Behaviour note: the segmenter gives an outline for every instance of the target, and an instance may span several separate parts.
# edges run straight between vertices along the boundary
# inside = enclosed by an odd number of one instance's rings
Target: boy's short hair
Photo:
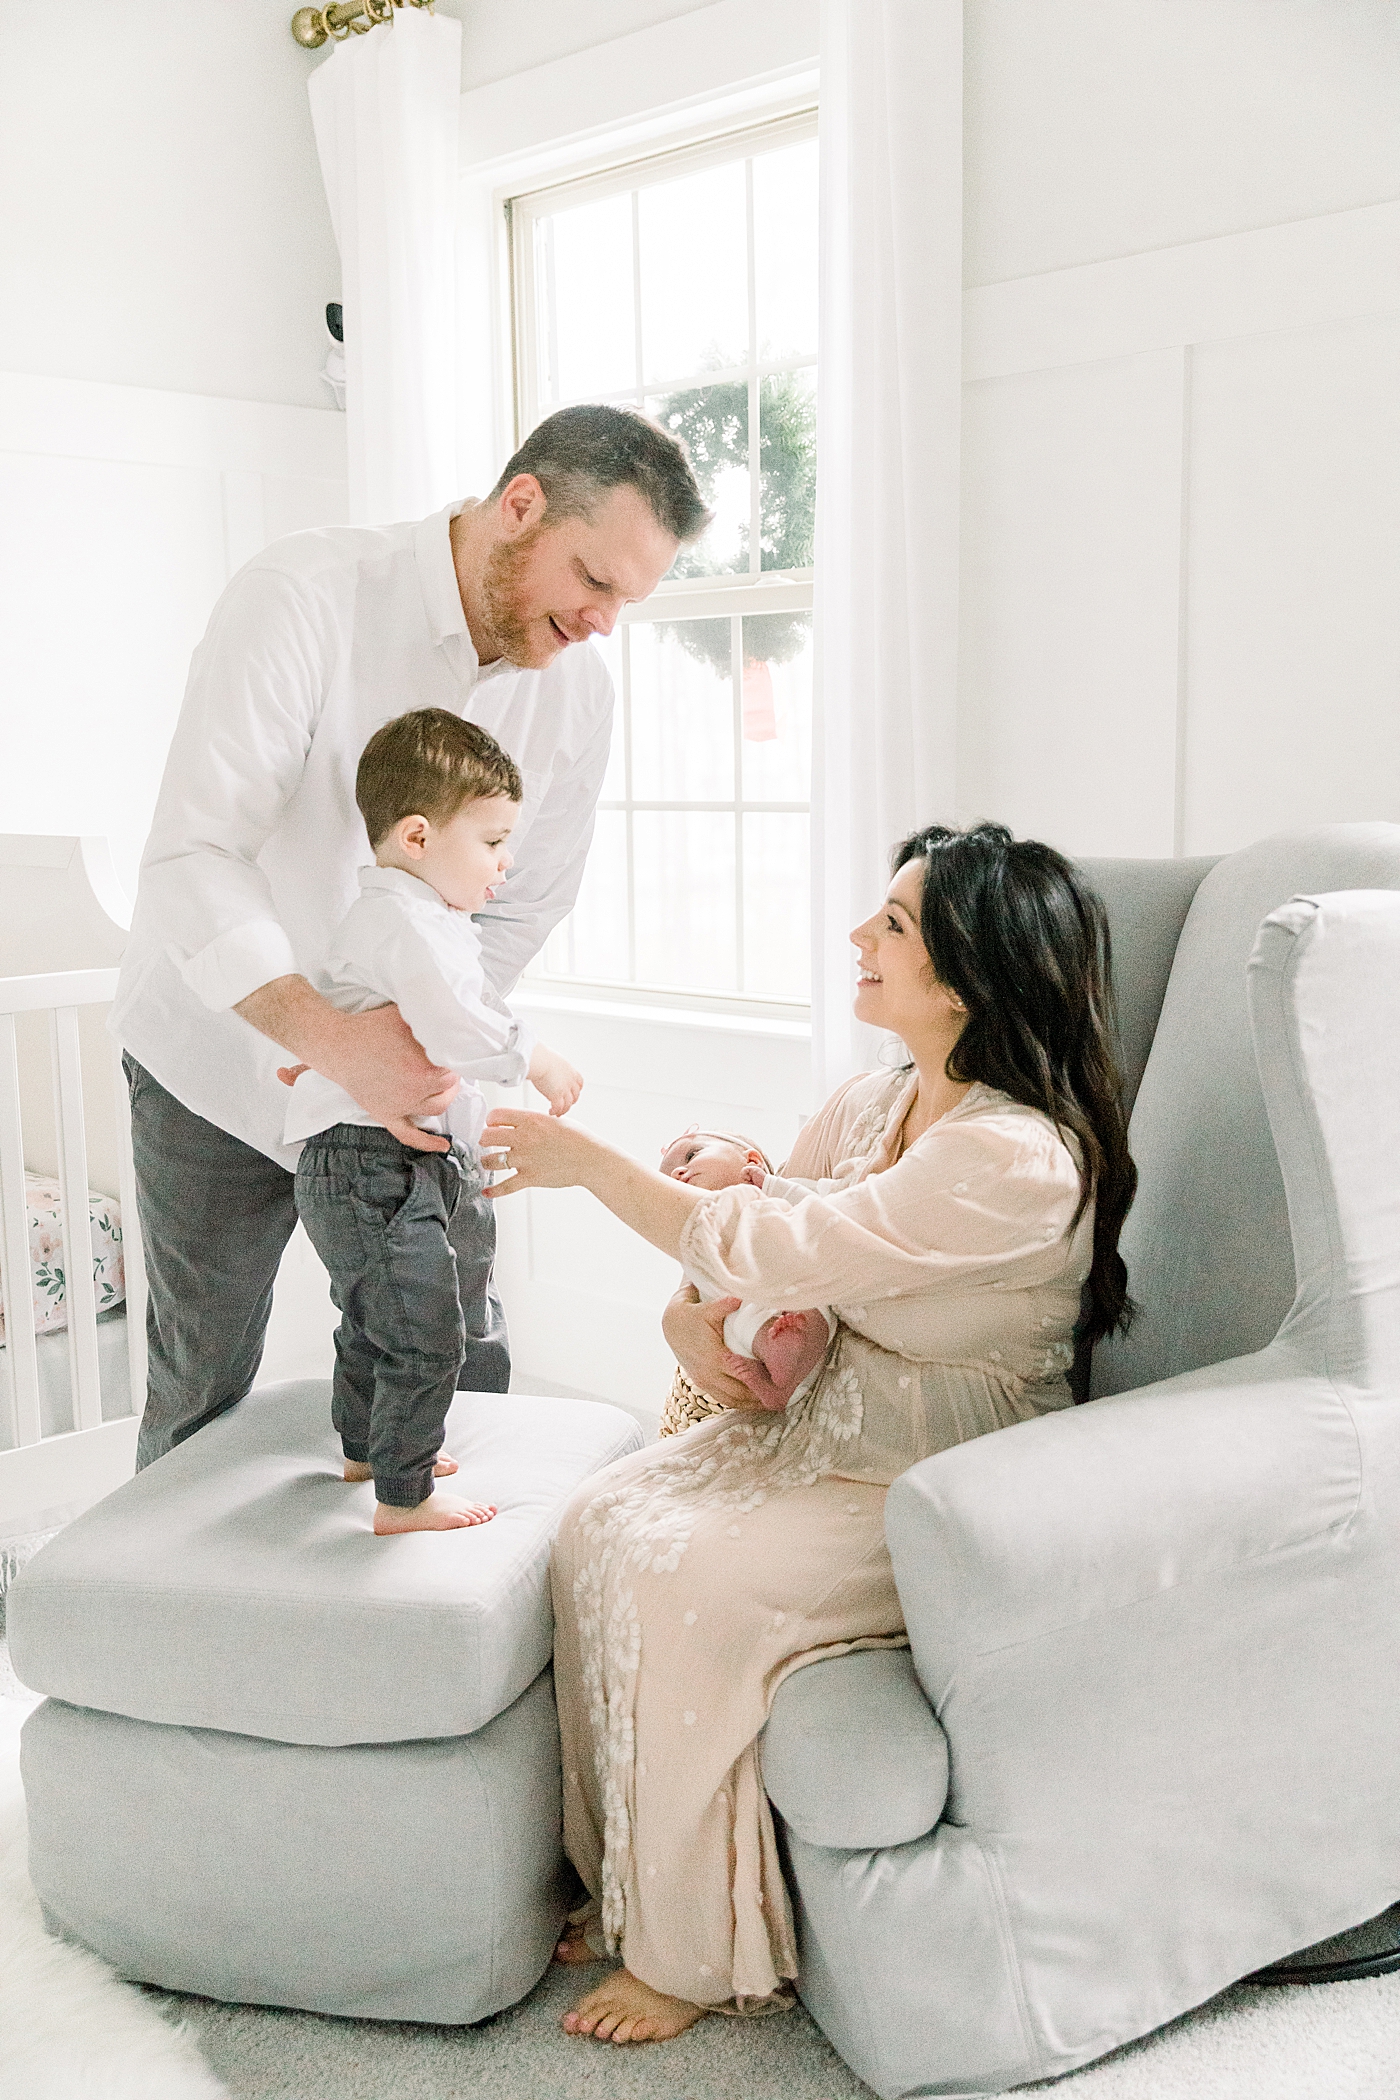
[[[424,708],[407,713],[384,724],[366,743],[356,772],[355,796],[374,849],[402,818],[417,814],[436,824],[448,822],[467,802],[498,796],[519,803],[523,797],[520,772],[512,759],[487,732],[442,708]]]

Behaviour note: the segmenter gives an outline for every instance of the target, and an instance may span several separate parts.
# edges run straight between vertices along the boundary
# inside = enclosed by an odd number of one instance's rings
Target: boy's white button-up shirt
[[[614,692],[604,661],[590,644],[571,645],[545,670],[479,664],[465,621],[448,536],[460,503],[418,524],[306,531],[273,544],[230,581],[196,650],[153,821],[111,1024],[122,1045],[189,1109],[291,1168],[296,1156],[283,1137],[288,1097],[274,1074],[288,1057],[231,1009],[259,986],[296,971],[313,978],[356,894],[356,872],[372,857],[353,791],[363,744],[386,721],[411,709],[439,705],[480,725],[513,757],[523,776],[523,806],[510,843],[516,860],[499,895],[479,917],[482,963],[489,992],[502,999],[577,896],[609,750]]]
[[[485,999],[480,936],[472,918],[448,906],[428,883],[405,871],[375,866],[358,872],[359,896],[334,934],[326,960],[313,979],[317,989],[340,1010],[357,1013],[393,1002],[432,1062],[455,1070],[464,1083],[444,1116],[416,1118],[422,1128],[450,1134],[468,1145],[479,1145],[487,1110],[478,1082],[485,1078],[511,1084],[524,1078],[534,1037],[523,1025]],[[307,1071],[292,1090],[282,1135],[290,1146],[340,1122],[374,1128],[376,1120],[325,1075]]]

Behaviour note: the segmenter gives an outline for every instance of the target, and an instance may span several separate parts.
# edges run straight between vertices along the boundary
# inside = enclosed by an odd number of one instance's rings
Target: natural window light
[[[531,977],[719,998],[800,1003],[808,998],[808,813],[810,768],[812,567],[816,466],[817,168],[814,112],[512,199],[518,421],[521,436],[555,408],[583,399],[635,403],[685,440],[716,521],[644,606],[629,609],[605,649],[619,697],[611,761],[577,910],[553,935]]]

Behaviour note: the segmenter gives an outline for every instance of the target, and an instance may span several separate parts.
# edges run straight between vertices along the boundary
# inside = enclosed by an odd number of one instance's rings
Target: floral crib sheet
[[[66,1328],[68,1321],[60,1185],[54,1177],[25,1173],[31,1276],[31,1292],[35,1333],[42,1335]],[[124,1302],[125,1291],[120,1204],[113,1198],[89,1190],[90,1244],[97,1312],[101,1314]],[[5,1308],[0,1302],[0,1343],[5,1339]]]

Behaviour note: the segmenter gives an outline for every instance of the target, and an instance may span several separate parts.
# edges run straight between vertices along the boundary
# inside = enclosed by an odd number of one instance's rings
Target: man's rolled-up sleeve
[[[512,869],[500,896],[476,917],[486,977],[493,992],[507,998],[519,977],[576,901],[593,835],[595,811],[610,753],[612,715],[609,701],[579,757],[557,767],[544,798],[531,823],[517,866]],[[607,681],[607,670],[599,661],[598,676]]]
[[[169,754],[141,873],[142,903],[151,909],[184,979],[207,1007],[230,1008],[271,980],[297,971],[298,964],[257,858],[300,781],[323,702],[334,652],[323,611],[309,587],[277,570],[253,568],[244,571],[227,589],[194,656],[183,705]]]

